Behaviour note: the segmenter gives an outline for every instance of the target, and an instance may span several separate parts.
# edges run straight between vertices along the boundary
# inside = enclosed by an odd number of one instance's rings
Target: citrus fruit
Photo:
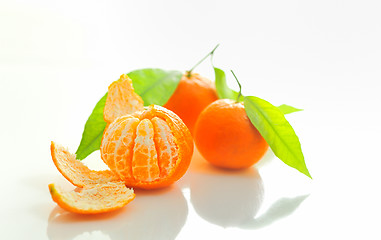
[[[54,201],[62,208],[71,212],[85,214],[92,214],[108,212],[121,208],[133,200],[135,195],[132,189],[128,189],[123,182],[108,182],[110,183],[95,184],[87,186],[70,191],[63,191],[60,187],[53,184],[49,184],[49,190]]]
[[[208,79],[203,77],[197,73],[193,73],[189,74],[186,72],[182,77],[175,91],[164,107],[176,113],[184,122],[189,129],[192,134],[197,119],[202,110],[208,105],[214,101],[218,99],[216,91],[213,82]]]
[[[97,171],[91,170],[82,163],[76,159],[76,155],[59,145],[51,142],[51,154],[54,163],[63,176],[78,188],[71,191],[64,191],[53,183],[49,185],[50,194],[55,202],[62,208],[72,212],[84,214],[91,214],[107,212],[121,208],[134,199],[135,195],[132,189],[128,189],[125,185],[149,189],[167,186],[175,182],[184,175],[189,166],[193,151],[193,142],[192,137],[187,127],[178,116],[169,110],[162,107],[153,105],[146,108],[143,107],[143,100],[134,91],[131,79],[123,73],[119,79],[110,85],[104,109],[104,119],[107,123],[100,147],[102,160],[108,165],[111,170]]]
[[[129,115],[121,116],[107,126],[104,133],[100,149],[102,158],[112,171],[130,187],[137,187],[146,189],[163,187],[172,184],[184,175],[189,166],[193,151],[193,141],[190,132],[178,116],[172,112],[160,106],[152,105],[142,111]]]
[[[76,158],[75,154],[71,154],[68,150],[63,147],[52,142],[51,145],[51,151],[53,162],[62,175],[74,185],[79,187],[71,191],[63,191],[60,187],[53,184],[49,184],[50,193],[54,201],[62,208],[75,213],[90,214],[100,213],[112,211],[120,208],[124,206],[134,199],[135,195],[133,190],[126,187],[125,183],[122,181],[109,170],[99,171],[91,170]]]
[[[114,173],[130,187],[147,188],[145,189],[164,187],[173,183],[184,175],[189,166],[193,151],[193,139],[188,129],[181,119],[174,113],[166,108],[154,105],[144,108],[142,100],[134,91],[131,80],[124,74],[121,78],[110,85],[104,112],[104,120],[109,121],[104,132],[100,148],[102,159]]]
[[[259,161],[268,149],[268,144],[251,122],[246,113],[242,103],[226,99],[221,99],[212,103],[203,110],[198,119],[195,128],[195,143],[202,156],[213,165],[224,168],[233,169],[247,168]]]

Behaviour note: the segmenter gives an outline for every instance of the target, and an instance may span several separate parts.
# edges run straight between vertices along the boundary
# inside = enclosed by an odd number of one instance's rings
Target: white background
[[[380,149],[381,5],[379,1],[324,0],[320,1],[174,1],[0,1],[0,107],[1,193],[0,239],[285,239],[380,239],[380,198],[381,168]],[[210,167],[196,152],[190,169],[183,179],[170,188],[149,192],[137,191],[137,198],[124,209],[116,213],[94,217],[84,217],[66,213],[51,200],[47,185],[52,182],[67,184],[52,163],[49,150],[50,140],[68,146],[73,153],[79,144],[84,124],[96,103],[105,93],[108,85],[122,74],[139,68],[154,67],[186,71],[217,44],[221,44],[214,57],[215,65],[227,71],[233,69],[241,82],[244,94],[261,97],[276,105],[285,103],[305,110],[287,116],[299,137],[312,180],[285,165],[270,152],[257,166],[241,172],[226,172]],[[195,70],[213,80],[210,62],[206,61]],[[95,152],[84,162],[98,168],[99,153]],[[228,74],[229,86],[236,88],[233,78]]]

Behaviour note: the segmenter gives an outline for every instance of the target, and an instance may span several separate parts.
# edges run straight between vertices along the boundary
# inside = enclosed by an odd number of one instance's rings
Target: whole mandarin
[[[194,138],[196,146],[203,157],[212,164],[219,167],[231,169],[238,169],[250,167],[261,159],[268,149],[268,144],[251,122],[245,111],[243,103],[238,102],[226,99],[221,99],[212,103],[203,110],[198,119],[194,131]]]
[[[194,126],[199,115],[203,109],[218,98],[213,82],[208,79],[203,77],[196,73],[191,73],[190,75],[187,71],[182,77],[174,93],[168,101],[164,106],[166,108],[172,111],[178,115],[183,121],[193,135]]]

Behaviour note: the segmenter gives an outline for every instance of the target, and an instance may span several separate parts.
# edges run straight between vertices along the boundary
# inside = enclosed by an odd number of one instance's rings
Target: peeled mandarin
[[[121,116],[111,123],[105,130],[101,145],[101,156],[103,160],[116,175],[125,182],[127,186],[147,189],[165,187],[175,182],[184,175],[189,166],[193,151],[193,141],[189,130],[178,116],[169,110],[159,106],[153,105],[142,111],[129,115]]]

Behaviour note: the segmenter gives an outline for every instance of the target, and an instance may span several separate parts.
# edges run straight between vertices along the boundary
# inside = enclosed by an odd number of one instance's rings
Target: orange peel
[[[53,161],[59,172],[70,182],[79,188],[71,191],[63,191],[60,187],[53,183],[48,186],[53,200],[62,208],[71,212],[83,214],[93,214],[113,211],[122,207],[132,201],[135,197],[134,191],[126,187],[124,182],[123,182],[110,170],[97,171],[91,170],[76,158],[75,154],[70,153],[67,149],[53,142],[51,144],[51,153]]]
[[[110,85],[108,89],[108,93],[105,105],[104,112],[104,119],[107,123],[111,123],[118,117],[133,113],[137,111],[143,110],[144,107],[142,98],[134,92],[134,87],[133,89],[132,81],[126,74],[122,74],[119,80],[115,81]]]
[[[71,153],[64,147],[53,142],[51,142],[51,153],[53,161],[55,165],[61,174],[70,182],[74,185],[78,187],[83,187],[95,184],[99,184],[106,183],[114,181],[118,181],[119,179],[114,173],[109,170],[95,171],[90,169],[80,161],[76,159],[76,155]]]
[[[65,191],[55,184],[49,184],[49,189],[53,200],[62,208],[71,212],[83,214],[93,214],[109,212],[119,209],[123,207],[134,199],[135,195],[132,189],[127,188],[123,182],[110,182],[108,183],[98,184],[86,186],[84,188],[80,188],[70,191]]]

